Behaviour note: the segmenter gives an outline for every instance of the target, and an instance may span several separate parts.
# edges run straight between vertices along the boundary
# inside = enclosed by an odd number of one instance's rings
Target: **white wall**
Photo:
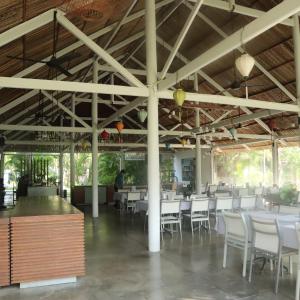
[[[201,149],[202,158],[201,161],[201,179],[203,184],[207,184],[205,182],[212,183],[212,171],[211,160],[210,149]],[[182,168],[181,161],[182,159],[191,158],[195,158],[195,150],[188,149],[190,150],[186,150],[178,151],[176,152],[174,158],[174,164],[175,174],[178,178],[178,182],[182,182]]]

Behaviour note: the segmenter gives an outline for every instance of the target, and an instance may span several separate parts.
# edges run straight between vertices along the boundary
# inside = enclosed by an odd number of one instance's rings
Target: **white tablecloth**
[[[264,211],[249,211],[244,213],[245,217],[248,227],[249,234],[249,238],[251,239],[252,233],[249,216],[266,219],[271,219],[278,218],[280,234],[281,234],[283,245],[287,247],[298,249],[298,244],[296,231],[295,226],[296,222],[300,222],[300,218],[298,215],[276,214],[272,212]],[[216,227],[216,231],[220,234],[225,234],[225,225],[223,216],[219,215],[217,218]]]

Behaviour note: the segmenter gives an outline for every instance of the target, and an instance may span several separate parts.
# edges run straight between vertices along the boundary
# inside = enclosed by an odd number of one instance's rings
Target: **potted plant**
[[[292,184],[285,184],[280,190],[279,197],[280,195],[280,203],[278,204],[285,205],[293,205],[297,203],[297,199],[298,193],[296,186]]]

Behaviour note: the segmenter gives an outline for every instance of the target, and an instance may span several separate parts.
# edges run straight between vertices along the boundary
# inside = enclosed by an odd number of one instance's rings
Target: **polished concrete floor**
[[[261,273],[256,269],[253,283],[249,284],[247,280],[241,277],[241,260],[239,252],[231,249],[227,269],[222,269],[223,237],[214,233],[210,235],[204,231],[192,239],[188,226],[184,229],[182,242],[177,236],[172,237],[166,235],[162,245],[162,250],[160,254],[150,255],[147,251],[147,236],[143,230],[143,218],[139,216],[120,216],[113,208],[109,209],[102,207],[99,220],[94,221],[86,213],[86,276],[79,279],[76,284],[68,284],[57,286],[34,288],[21,290],[16,286],[0,289],[0,300],[15,300],[20,299],[33,300],[37,299],[50,300],[65,300],[124,299],[128,300],[143,299],[159,300],[164,299],[193,300],[212,300],[255,299],[259,300],[294,299],[295,278],[287,274],[280,280],[279,293],[276,297],[273,292],[273,277],[268,267]]]

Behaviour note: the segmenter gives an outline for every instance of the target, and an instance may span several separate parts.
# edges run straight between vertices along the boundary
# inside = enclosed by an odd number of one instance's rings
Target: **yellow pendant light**
[[[177,106],[182,107],[183,104],[186,98],[186,93],[182,88],[178,88],[174,91],[173,96],[173,97],[177,105]]]

